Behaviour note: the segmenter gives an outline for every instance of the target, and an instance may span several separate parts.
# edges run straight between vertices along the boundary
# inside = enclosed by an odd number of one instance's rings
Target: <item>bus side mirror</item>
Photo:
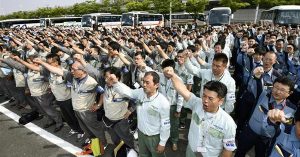
[[[234,14],[231,14],[230,17],[232,20],[234,18]]]

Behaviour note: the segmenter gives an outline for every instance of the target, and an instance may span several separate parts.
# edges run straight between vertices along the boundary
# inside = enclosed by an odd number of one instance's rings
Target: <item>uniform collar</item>
[[[273,68],[272,68],[267,72],[264,73],[267,74],[270,76],[272,76],[273,70]]]
[[[282,107],[280,108],[278,109],[280,109],[284,108],[286,104],[286,99],[281,102],[282,103],[277,104],[273,96],[272,95],[269,102],[272,106],[273,104],[274,109],[275,108],[278,106]]]
[[[84,82],[86,79],[87,81],[88,76],[87,74],[84,78],[80,79],[76,79],[76,80],[78,84]]]
[[[157,90],[156,93],[150,97],[148,98],[146,94],[145,92],[145,99],[148,101],[152,101],[158,96],[159,92]]]

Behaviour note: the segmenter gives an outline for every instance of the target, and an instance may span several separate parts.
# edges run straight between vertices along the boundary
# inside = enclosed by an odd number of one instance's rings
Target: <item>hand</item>
[[[43,62],[41,58],[36,58],[32,60],[34,61],[32,62],[40,64]]]
[[[156,152],[159,153],[163,153],[165,148],[165,146],[162,146],[158,144],[157,149],[156,147]]]
[[[83,60],[83,56],[80,54],[76,54],[73,56],[74,60],[76,60],[80,62]]]
[[[250,48],[247,50],[247,54],[250,56],[254,54],[255,52],[253,48]]]
[[[158,49],[162,49],[160,45],[156,45],[157,50]]]
[[[95,104],[91,106],[90,111],[93,112],[97,111],[100,107],[100,105],[99,107],[97,103],[95,103]]]
[[[17,61],[19,61],[21,59],[17,56],[11,56],[11,58]]]
[[[175,74],[174,69],[171,67],[167,67],[163,69],[163,71],[164,75],[168,78],[172,78]]]
[[[132,113],[132,112],[128,110],[124,116],[124,119],[128,119],[129,117]]]
[[[141,69],[145,69],[147,65],[146,64],[145,62],[140,62],[140,64],[136,65]]]
[[[270,120],[272,123],[281,122],[286,123],[287,119],[286,121],[285,115],[283,111],[278,109],[273,109],[268,111],[268,116]]]
[[[186,51],[185,49],[183,53],[185,54],[183,55],[185,60],[187,58],[192,58],[193,56],[193,54],[190,50],[186,49]]]
[[[175,112],[174,115],[176,118],[180,118],[181,112]]]
[[[260,78],[261,76],[264,72],[264,71],[263,67],[256,67],[253,71],[253,73],[256,78]]]
[[[141,38],[138,40],[142,43],[144,43],[144,38]]]

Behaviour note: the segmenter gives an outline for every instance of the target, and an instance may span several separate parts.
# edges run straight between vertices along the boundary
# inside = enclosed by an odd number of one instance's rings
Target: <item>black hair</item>
[[[133,55],[136,56],[141,55],[141,56],[144,60],[146,56],[145,53],[141,52],[137,52]]]
[[[275,41],[277,42],[275,43],[280,42],[281,42],[285,43],[284,39],[279,39]]]
[[[295,52],[296,46],[294,44],[290,43],[288,44],[286,44],[292,46]]]
[[[11,49],[11,54],[13,54],[15,56],[19,56],[20,58],[21,54],[19,51],[18,51],[14,49],[12,51]]]
[[[131,38],[127,40],[129,41],[127,42],[131,42],[135,44],[135,40],[132,38]]]
[[[276,83],[278,83],[288,86],[290,91],[292,92],[294,90],[294,86],[295,86],[294,82],[286,76],[281,76],[277,78],[276,78],[273,84],[274,85]]]
[[[59,64],[58,65],[62,64],[61,63],[60,57],[56,54],[55,53],[51,53],[47,55],[46,58],[47,59],[51,59]]]
[[[214,47],[218,45],[220,45],[223,50],[224,48],[224,44],[223,44],[220,42],[216,42],[214,46]]]
[[[186,48],[192,51],[193,53],[196,52],[196,47],[194,45],[190,45]]]
[[[180,50],[176,53],[179,54],[184,52],[184,50]]]
[[[288,35],[287,40],[294,40],[295,39],[294,36],[289,36]]]
[[[214,56],[213,62],[214,61],[222,61],[222,63],[227,65],[228,63],[228,58],[226,54],[222,53],[216,53]]]
[[[84,45],[80,43],[77,43],[79,44],[75,44],[77,45],[79,49],[84,50]]]
[[[163,69],[170,66],[171,67],[174,69],[175,69],[175,61],[171,59],[165,59],[162,63],[161,65],[162,69]]]
[[[100,51],[100,48],[97,46],[92,46],[91,48],[95,49],[95,50],[99,55]]]
[[[143,49],[143,44],[141,43],[137,43],[135,44],[137,48],[138,47],[141,49]]]
[[[153,80],[154,84],[158,84],[160,80],[160,78],[158,74],[154,71],[149,71],[145,73],[144,77],[148,76],[149,75],[153,77]]]
[[[121,78],[121,72],[118,68],[114,67],[109,67],[105,69],[104,70],[104,76],[105,74],[105,73],[109,72],[111,74],[117,75],[116,76],[118,79],[119,81]]]
[[[110,41],[108,45],[114,50],[120,51],[118,50],[120,50],[120,46],[117,42],[113,41],[111,41],[111,43]]]
[[[263,55],[267,52],[266,51],[265,49],[260,47],[257,47],[254,49],[255,53],[259,53]]]
[[[42,41],[40,41],[39,44],[42,43],[45,47],[49,48],[49,44],[44,40]]]
[[[50,52],[53,54],[57,54],[60,50],[56,47],[52,47]]]
[[[219,81],[216,81],[215,80],[207,82],[204,86],[204,89],[206,89],[210,91],[213,91],[217,93],[219,98],[221,98],[221,99],[226,97],[227,92],[227,88],[226,85]]]
[[[170,41],[168,44],[168,47],[170,45],[175,48],[176,46],[175,42]]]

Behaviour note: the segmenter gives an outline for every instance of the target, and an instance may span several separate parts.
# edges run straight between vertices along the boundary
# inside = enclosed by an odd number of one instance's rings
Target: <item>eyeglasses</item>
[[[288,93],[291,91],[287,91],[284,89],[280,88],[276,86],[273,86],[272,90],[275,92],[276,92],[283,94]]]
[[[178,58],[184,58],[184,56],[175,56]]]

